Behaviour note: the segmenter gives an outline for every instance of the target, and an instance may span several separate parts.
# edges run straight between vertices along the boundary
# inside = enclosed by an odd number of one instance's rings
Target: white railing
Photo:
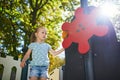
[[[10,80],[12,72],[12,68],[15,67],[16,69],[16,71],[14,75],[15,75],[15,80],[21,80],[21,76],[22,68],[21,69],[20,64],[21,60],[20,59],[16,60],[12,59],[14,58],[10,56],[6,56],[6,58],[0,57],[0,65],[3,65],[3,69],[2,80]],[[61,75],[61,69],[56,69],[52,72],[54,73],[50,75],[50,80],[62,80]],[[29,72],[28,71],[28,73],[29,73]]]
[[[12,68],[15,67],[16,69],[16,71],[15,80],[20,80],[21,76],[21,69],[19,65],[20,65],[20,59],[18,60],[14,60],[13,57],[9,56],[6,56],[6,58],[0,57],[0,64],[3,65],[4,71],[3,69],[2,80],[10,80],[11,75],[12,71]]]

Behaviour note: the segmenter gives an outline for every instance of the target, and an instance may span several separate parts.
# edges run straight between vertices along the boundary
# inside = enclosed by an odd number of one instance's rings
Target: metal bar
[[[86,75],[85,73],[86,76],[86,80],[94,80],[93,66],[93,60],[92,51],[90,49],[88,53],[86,54],[88,55],[83,55],[85,60],[84,59],[85,63],[84,66],[85,64],[85,71]],[[88,12],[87,8],[88,10],[88,0],[80,0],[81,4],[81,7],[84,8],[84,14],[87,14]],[[89,41],[90,46],[91,45],[91,41]]]

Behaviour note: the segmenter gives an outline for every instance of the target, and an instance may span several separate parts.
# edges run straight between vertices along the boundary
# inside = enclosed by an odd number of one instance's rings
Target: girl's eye
[[[42,32],[42,34],[45,34],[45,32]]]
[[[42,32],[42,34],[48,34],[46,32]]]

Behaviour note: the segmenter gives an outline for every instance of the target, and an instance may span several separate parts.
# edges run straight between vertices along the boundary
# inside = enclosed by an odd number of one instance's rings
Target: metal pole
[[[86,14],[87,13],[88,1],[86,0],[80,0],[81,2],[81,7],[84,8],[84,13]]]
[[[88,53],[85,55],[84,54],[85,64],[85,70],[86,76],[86,80],[94,80],[93,69],[93,57],[91,49],[90,49]],[[88,0],[80,0],[81,4],[81,7],[84,8],[84,14],[88,14],[89,16],[87,8],[88,6]],[[89,43],[91,46],[91,41],[89,39]]]

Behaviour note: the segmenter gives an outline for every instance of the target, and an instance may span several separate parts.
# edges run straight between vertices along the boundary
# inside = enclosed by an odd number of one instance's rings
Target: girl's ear
[[[37,33],[33,33],[35,34],[35,37],[37,37]]]

